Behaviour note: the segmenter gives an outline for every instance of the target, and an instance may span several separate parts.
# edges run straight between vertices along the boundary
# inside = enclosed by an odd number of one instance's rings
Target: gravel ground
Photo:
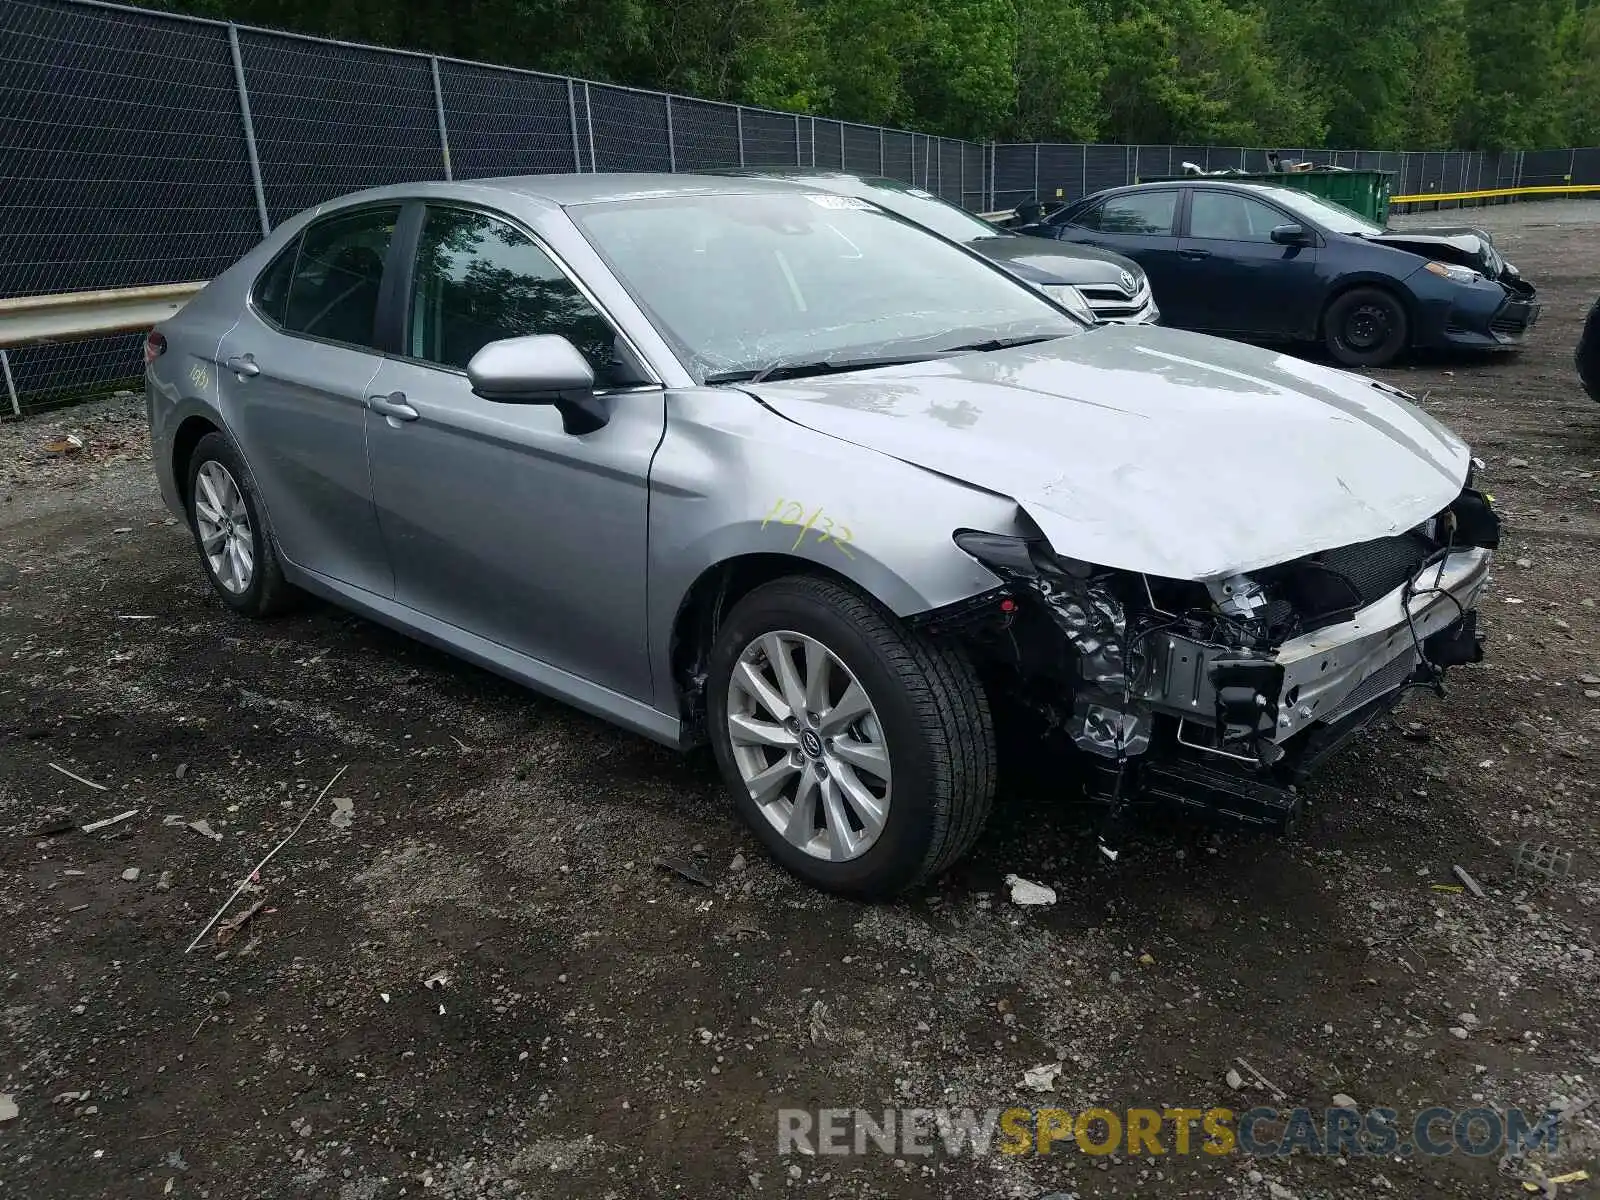
[[[779,1156],[777,1109],[857,1106],[1328,1106],[1336,1095],[1395,1109],[1578,1105],[1600,1092],[1600,818],[1599,412],[1577,389],[1570,350],[1600,274],[1600,231],[1572,227],[1553,204],[1473,212],[1543,292],[1547,315],[1523,353],[1487,361],[1429,362],[1384,373],[1473,441],[1509,529],[1484,617],[1491,658],[1454,674],[1447,700],[1421,695],[1343,755],[1311,791],[1311,817],[1292,839],[1148,822],[1114,865],[1099,859],[1084,819],[1044,794],[1007,795],[971,861],[896,905],[857,906],[809,892],[772,867],[737,824],[706,760],[680,758],[325,606],[261,626],[232,618],[207,594],[188,537],[157,500],[137,399],[0,427],[0,918],[12,932],[0,976],[0,1194],[54,1197],[741,1197],[1222,1196],[1527,1195],[1495,1157],[1131,1156]],[[231,911],[261,910],[228,942],[190,940],[341,769],[331,794]],[[1567,1120],[1557,1150],[1535,1152],[1522,1170],[1600,1172],[1600,1104]],[[1512,850],[1527,838],[1572,854],[1565,878],[1513,873]],[[1005,898],[1009,871],[1059,889],[1054,908],[1019,910]],[[1028,1068],[1062,1064],[1049,1094],[1020,1087]],[[93,834],[59,829],[132,809],[137,816]],[[1486,897],[1449,889],[1456,863],[1484,883]],[[71,430],[85,448],[53,457],[41,448]]]

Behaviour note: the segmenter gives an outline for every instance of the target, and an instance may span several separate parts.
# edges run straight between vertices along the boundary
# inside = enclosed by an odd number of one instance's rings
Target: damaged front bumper
[[[1117,805],[1142,798],[1173,799],[1264,823],[1288,825],[1300,808],[1293,786],[1342,743],[1394,705],[1409,686],[1440,688],[1445,669],[1483,657],[1475,607],[1487,583],[1500,529],[1483,496],[1465,489],[1453,508],[1394,543],[1415,549],[1416,560],[1395,560],[1380,540],[1364,572],[1329,554],[1259,574],[1264,584],[1241,577],[1211,585],[1154,581],[1059,560],[1039,543],[962,530],[955,541],[1007,582],[1000,594],[981,599],[961,620],[963,634],[987,645],[979,660],[1016,672],[1015,691],[1080,753],[1089,797]],[[1289,605],[1297,572],[1335,571],[1337,561],[1372,593],[1331,615]],[[1433,540],[1443,521],[1450,532],[1444,546]],[[1209,602],[1176,605],[1174,597]]]
[[[1228,729],[1249,725],[1250,739],[1281,745],[1316,722],[1333,722],[1411,681],[1426,664],[1440,668],[1461,661],[1458,650],[1430,641],[1464,623],[1475,627],[1475,605],[1488,579],[1492,551],[1475,547],[1454,552],[1343,622],[1288,640],[1274,651],[1242,656],[1239,651],[1168,632],[1152,634],[1144,646],[1151,663],[1140,696],[1152,709],[1223,731],[1222,741],[1242,742],[1244,737],[1227,737]]]

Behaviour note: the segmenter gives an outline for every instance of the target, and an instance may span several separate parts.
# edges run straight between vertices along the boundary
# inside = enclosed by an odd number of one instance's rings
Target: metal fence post
[[[840,166],[841,170],[848,170],[849,168],[846,156],[846,149],[845,126],[841,120],[839,127],[840,155]]]
[[[1087,180],[1087,153],[1088,145],[1084,144],[1080,147],[1081,151],[1080,166],[1081,170],[1080,191],[1080,198],[1088,195]]]
[[[566,85],[568,100],[574,167],[575,172],[581,172],[583,168],[576,109],[576,93],[573,79],[567,78]]]
[[[742,169],[746,164],[746,155],[744,137],[743,112],[742,106],[736,106],[736,138],[738,147],[739,165]]]
[[[816,167],[816,119],[813,115],[809,120],[810,128],[810,166]]]
[[[272,230],[264,192],[264,183],[257,149],[237,27],[230,21],[228,28],[230,54],[233,66],[249,165],[261,232],[264,238]]]
[[[13,415],[20,418],[21,414],[21,407],[7,352],[4,348],[0,348],[0,372],[3,376]]]
[[[430,56],[430,64],[436,111],[437,122],[442,154],[445,181],[453,181],[453,174],[438,60],[437,56]]]
[[[886,136],[884,128],[880,127],[879,132],[880,165],[879,176],[887,176],[886,159]]]
[[[669,171],[676,173],[676,161],[675,138],[673,118],[672,99],[671,95],[665,95],[665,116],[667,143],[669,158]],[[740,142],[741,166],[742,164],[742,125],[741,123]]]
[[[589,83],[585,80],[584,87],[584,98],[585,118],[590,159],[590,166],[592,171],[598,171],[598,163],[596,154],[592,114],[592,107]],[[670,153],[670,137],[669,139],[669,155]]]
[[[1036,142],[1034,146],[1033,194],[1031,199],[1038,200],[1040,193],[1040,144]]]
[[[797,114],[794,118],[794,135],[796,159],[796,166],[804,165],[801,128],[801,117]]]

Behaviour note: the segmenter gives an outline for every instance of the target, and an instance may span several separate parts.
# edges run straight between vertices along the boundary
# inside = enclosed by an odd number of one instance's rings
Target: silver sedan
[[[312,592],[652,738],[682,748],[709,741],[740,813],[782,864],[822,888],[858,895],[890,894],[942,871],[973,845],[996,789],[997,732],[1060,754],[1062,796],[1101,802],[1108,846],[1128,804],[1177,801],[1279,826],[1299,812],[1295,781],[1408,689],[1480,655],[1474,609],[1498,535],[1498,518],[1471,484],[1468,448],[1391,388],[1267,351],[1157,327],[1092,326],[986,259],[859,198],[763,178],[577,175],[394,186],[347,196],[290,219],[147,339],[147,388],[156,469],[166,501],[188,522],[216,596],[238,613],[265,618]]]

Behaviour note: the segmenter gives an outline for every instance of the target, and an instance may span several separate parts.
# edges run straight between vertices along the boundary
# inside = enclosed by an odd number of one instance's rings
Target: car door
[[[1314,245],[1282,245],[1271,240],[1272,229],[1301,221],[1261,198],[1239,192],[1194,187],[1186,209],[1185,232],[1179,243],[1175,269],[1182,278],[1181,293],[1209,298],[1197,308],[1190,327],[1217,333],[1276,339],[1300,336],[1314,330],[1320,287],[1317,272],[1318,248]]]
[[[441,621],[635,699],[651,699],[645,604],[648,469],[665,427],[664,391],[646,379],[614,328],[541,243],[507,220],[474,208],[429,204],[423,212],[404,303],[401,355],[387,360],[371,384],[367,425],[374,500],[394,571],[396,601]],[[594,433],[567,434],[561,413],[552,405],[491,402],[474,395],[464,369],[475,352],[491,341],[530,334],[563,334],[589,358],[609,421]]]
[[[393,204],[344,210],[315,222],[269,264],[255,282],[247,309],[219,345],[219,398],[224,417],[253,474],[281,553],[293,564],[318,575],[388,597],[394,588],[389,562],[372,503],[365,440],[365,396],[383,361],[376,349],[378,295],[401,207]]]
[[[1152,188],[1118,193],[1071,213],[1070,218],[1056,226],[1060,240],[1098,246],[1131,257],[1146,270],[1156,302],[1166,320],[1174,315],[1169,305],[1182,309],[1183,297],[1168,297],[1172,291],[1177,261],[1177,226],[1180,188]]]

